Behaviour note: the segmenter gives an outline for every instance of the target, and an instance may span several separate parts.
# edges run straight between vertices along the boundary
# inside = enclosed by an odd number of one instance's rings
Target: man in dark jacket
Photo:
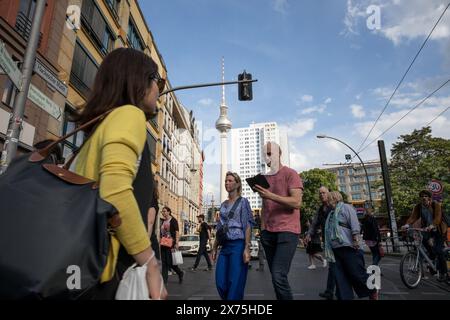
[[[378,224],[372,212],[372,208],[368,208],[365,215],[362,225],[362,229],[361,230],[363,234],[363,238],[370,249],[372,254],[372,265],[378,265],[381,258],[380,252],[381,236],[379,229]]]
[[[196,260],[192,269],[191,270],[195,271],[197,268],[199,264],[202,255],[203,256],[204,256],[206,260],[207,264],[207,269],[208,271],[212,269],[212,264],[209,256],[207,250],[207,243],[210,238],[211,240],[211,232],[206,222],[204,222],[204,215],[202,214],[197,217],[199,222],[199,226],[198,229],[200,241],[199,242],[199,247],[197,255]]]

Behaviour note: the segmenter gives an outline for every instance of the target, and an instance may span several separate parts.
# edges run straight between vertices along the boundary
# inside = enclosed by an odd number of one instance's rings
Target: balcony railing
[[[32,22],[23,12],[19,12],[16,19],[15,30],[22,36],[25,41],[28,41],[31,32]],[[39,48],[41,44],[43,34],[40,32],[39,36],[38,47]]]

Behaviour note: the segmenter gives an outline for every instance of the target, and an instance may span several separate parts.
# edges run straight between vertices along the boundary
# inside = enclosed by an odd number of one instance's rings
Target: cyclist
[[[433,260],[437,256],[437,268],[439,272],[439,281],[448,281],[448,274],[447,265],[444,253],[444,235],[447,231],[447,227],[445,222],[442,217],[442,211],[440,203],[432,200],[432,193],[428,190],[421,190],[419,195],[421,202],[415,205],[415,206],[403,229],[407,229],[411,224],[421,223],[421,227],[428,231],[423,234],[423,244],[429,253],[431,259]]]

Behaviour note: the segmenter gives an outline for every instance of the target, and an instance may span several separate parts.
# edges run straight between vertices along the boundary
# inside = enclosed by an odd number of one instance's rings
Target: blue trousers
[[[351,247],[342,247],[338,248],[334,248],[333,251],[336,261],[335,266],[335,275],[337,291],[337,296],[339,300],[352,300],[354,297],[353,289],[360,298],[369,296],[372,291],[369,290],[366,283],[369,276],[366,271],[365,266],[364,255],[361,250],[357,250]]]
[[[329,262],[328,265],[328,269],[327,286],[325,291],[330,294],[333,295],[335,294],[336,280],[335,281],[336,276],[335,275],[336,271],[336,266],[334,262]]]
[[[229,240],[226,241],[219,254],[216,266],[216,286],[220,297],[224,300],[243,300],[248,270],[248,264],[244,264],[243,258],[243,254],[245,247],[245,240]]]

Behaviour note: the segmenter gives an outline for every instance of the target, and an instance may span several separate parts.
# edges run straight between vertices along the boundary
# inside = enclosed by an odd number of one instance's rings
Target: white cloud
[[[308,95],[303,95],[301,98],[302,101],[305,102],[312,102],[314,98],[312,97],[314,96]]]
[[[364,118],[366,114],[365,113],[364,108],[360,105],[352,104],[350,107],[352,114],[355,118]]]
[[[327,106],[325,104],[321,104],[321,105],[311,107],[304,109],[300,111],[300,114],[304,115],[309,114],[316,112],[321,114],[326,110]]]
[[[436,22],[442,13],[446,5],[443,0],[360,0],[356,5],[353,1],[347,0],[347,11],[343,22],[345,27],[344,31],[340,34],[349,35],[358,35],[360,30],[367,30],[366,21],[370,14],[366,14],[366,9],[371,5],[376,5],[380,7],[381,13],[381,29],[372,31],[382,36],[391,41],[394,45],[398,45],[403,42],[418,38],[425,39]],[[450,19],[444,16],[434,31],[432,35],[431,39],[436,40],[448,39],[450,36]]]
[[[275,11],[280,13],[283,14],[287,14],[288,11],[287,11],[289,4],[288,5],[288,0],[273,0],[273,7]]]
[[[198,103],[199,104],[203,106],[212,106],[214,102],[214,100],[210,98],[203,98],[199,100]]]
[[[328,104],[332,102],[332,100],[329,96],[324,102],[326,104]]]
[[[441,112],[449,105],[440,106],[428,107],[420,107],[412,112],[397,124],[384,135],[380,137],[379,136],[386,130],[407,113],[409,109],[405,109],[383,114],[368,139],[366,145],[376,139],[384,139],[390,142],[396,141],[397,137],[403,134],[410,134],[414,129],[418,129],[425,126],[437,116]],[[446,114],[443,114],[432,123],[432,135],[446,138],[450,138],[450,132],[448,128],[450,125],[450,120]],[[365,137],[373,125],[373,121],[366,121],[355,124],[355,130],[361,137]],[[372,148],[376,147],[376,143],[372,143]],[[450,96],[446,98],[450,101]]]
[[[341,32],[341,35],[350,35],[352,34],[357,35],[359,34],[356,29],[357,29],[358,23],[359,18],[365,16],[365,11],[364,11],[358,6],[353,4],[352,0],[347,0],[347,11],[344,20],[345,30]]]
[[[428,95],[439,87],[443,82],[443,77],[437,76],[439,77],[419,79],[413,82],[409,82],[402,85],[402,86],[396,93],[391,100],[389,106],[392,106],[398,109],[407,108],[412,108],[424,99]],[[379,107],[384,106],[392,94],[394,89],[389,87],[380,87],[368,91],[369,93],[374,96],[377,101],[379,101]],[[448,99],[439,98],[438,96],[433,96],[426,100],[424,104],[426,106],[430,106],[449,103]],[[437,94],[446,90],[449,90],[444,86]]]
[[[283,125],[284,124],[280,125],[281,128],[285,130],[288,134],[289,138],[299,138],[304,136],[309,132],[313,130],[317,119],[311,118],[306,118],[304,119],[297,119],[295,122]]]

